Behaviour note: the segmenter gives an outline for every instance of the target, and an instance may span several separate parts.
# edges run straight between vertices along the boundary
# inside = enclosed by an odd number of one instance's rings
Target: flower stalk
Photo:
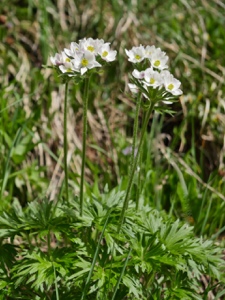
[[[141,104],[141,93],[139,93],[137,100],[135,116],[134,124],[133,135],[132,149],[131,160],[131,169],[132,171],[132,167],[134,162],[136,145],[137,141],[138,122],[139,113]]]
[[[141,171],[142,171],[141,169],[143,157],[143,145],[142,147],[139,154],[139,164],[140,168],[138,174],[137,188],[136,193],[136,211],[140,210],[139,209],[140,199],[141,183]],[[144,124],[147,112],[145,112],[144,117],[142,124]]]
[[[82,161],[81,172],[80,191],[80,216],[84,215],[83,214],[83,200],[84,182],[84,177],[85,165],[86,151],[86,147],[87,129],[87,118],[88,100],[88,95],[89,87],[90,77],[86,77],[84,81],[84,90],[83,109],[83,126],[82,145]]]
[[[64,164],[65,182],[65,191],[66,197],[65,195],[66,200],[67,204],[69,200],[68,189],[68,174],[67,157],[68,148],[67,135],[67,111],[68,93],[68,81],[66,81],[65,86],[65,91],[64,108]]]
[[[132,169],[133,166],[136,153],[137,136],[138,128],[138,120],[140,109],[141,104],[141,100],[142,96],[141,93],[139,93],[137,99],[135,115],[134,124],[133,134],[132,151],[131,155],[130,170],[131,173]],[[138,201],[138,197],[136,197],[136,207],[138,207],[137,203]]]

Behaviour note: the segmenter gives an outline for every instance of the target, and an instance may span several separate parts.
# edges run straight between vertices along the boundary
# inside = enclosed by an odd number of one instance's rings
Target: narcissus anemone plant
[[[93,69],[101,67],[106,63],[114,61],[116,57],[117,51],[111,50],[109,42],[105,43],[103,39],[84,38],[76,42],[72,42],[69,49],[65,48],[61,53],[57,53],[49,58],[53,66],[58,72],[62,78],[65,85],[64,117],[64,160],[65,182],[65,188],[66,200],[68,203],[69,195],[68,178],[67,155],[67,102],[68,84],[71,78],[75,78],[74,82],[78,83],[84,80],[83,89],[83,121],[82,150],[82,161],[80,183],[80,215],[83,216],[84,182],[85,154],[86,154],[87,125],[88,96],[91,74],[94,72]]]
[[[167,70],[168,68],[167,61],[168,63],[168,56],[160,48],[156,48],[154,45],[150,46],[145,46],[141,45],[138,47],[134,47],[130,50],[125,49],[129,61],[136,65],[132,73],[128,86],[136,103],[136,109],[133,133],[133,140],[130,166],[130,174],[124,200],[118,228],[118,232],[119,232],[124,222],[126,209],[127,209],[135,173],[139,168],[138,163],[139,157],[142,150],[144,137],[146,132],[149,120],[151,115],[156,109],[161,112],[166,112],[170,113],[172,111],[158,104],[161,102],[169,104],[177,100],[177,96],[182,94],[180,87],[181,83]],[[141,130],[139,143],[137,148],[136,148],[138,133],[138,116],[141,105],[145,111],[145,116]],[[136,207],[138,210],[139,204],[139,197],[136,201]]]

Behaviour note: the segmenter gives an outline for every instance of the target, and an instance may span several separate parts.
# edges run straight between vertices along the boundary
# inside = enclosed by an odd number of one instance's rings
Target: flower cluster
[[[79,74],[82,75],[86,73],[90,69],[97,67],[101,67],[103,62],[110,62],[114,61],[117,53],[118,52],[110,49],[110,43],[105,43],[103,39],[84,38],[77,43],[76,42],[72,42],[69,49],[64,49],[60,54],[56,52],[55,56],[50,57],[51,63],[56,67],[63,73],[65,73],[69,76],[75,76]]]
[[[145,66],[145,70],[141,70],[134,69],[132,73],[134,80],[135,84],[128,84],[128,85],[132,93],[138,93],[141,87],[142,91],[147,91],[142,94],[148,97],[149,87],[161,91],[160,95],[164,98],[164,102],[169,103],[168,99],[171,98],[167,95],[171,94],[174,96],[178,96],[182,94],[180,88],[181,82],[175,78],[167,69],[168,56],[161,49],[154,46],[145,46],[140,45],[139,47],[134,47],[130,50],[125,50],[129,61],[135,64],[138,64],[139,69],[143,65]]]

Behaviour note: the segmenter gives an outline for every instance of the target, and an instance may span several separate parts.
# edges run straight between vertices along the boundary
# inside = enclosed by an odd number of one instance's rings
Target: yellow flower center
[[[81,62],[81,64],[84,68],[85,67],[88,65],[88,60],[85,58],[83,58]]]
[[[66,72],[72,72],[72,70],[73,69],[70,68],[66,69]]]
[[[70,62],[71,61],[70,58],[67,57],[65,60],[66,62]]]
[[[154,62],[154,66],[157,67],[160,65],[160,61],[158,60],[157,60]]]
[[[174,86],[173,84],[169,84],[167,88],[170,90],[173,90]]]
[[[141,56],[137,54],[136,53],[135,58],[136,60],[140,60],[141,58]]]
[[[155,79],[154,78],[150,78],[150,84],[154,84],[155,83]]]
[[[108,54],[107,50],[106,52],[105,50],[102,54],[102,57],[106,57]]]
[[[95,50],[93,46],[88,46],[87,49],[88,50],[91,52],[95,52],[93,51]]]

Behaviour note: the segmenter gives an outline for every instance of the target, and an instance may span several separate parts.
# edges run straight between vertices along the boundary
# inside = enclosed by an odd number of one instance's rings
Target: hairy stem
[[[83,127],[82,146],[82,162],[81,173],[80,192],[80,216],[84,215],[83,214],[83,199],[84,181],[84,173],[85,165],[86,151],[86,147],[87,129],[87,117],[88,99],[89,83],[90,79],[86,77],[85,81],[84,90],[83,109]]]
[[[138,124],[138,120],[140,108],[141,100],[141,93],[140,93],[137,100],[135,116],[134,124],[133,135],[132,151],[131,158],[131,164],[130,162],[131,169],[131,171],[134,163],[135,155],[135,150],[137,139]]]
[[[139,196],[140,198],[141,182],[141,168],[138,173],[138,180],[136,194],[136,209],[138,212],[139,208],[140,200]],[[143,145],[139,153],[139,166],[142,166],[143,152]],[[142,127],[143,125],[144,124],[147,117],[147,113],[149,112],[145,112],[144,116],[144,120],[142,122]]]
[[[65,183],[66,199],[67,204],[69,199],[68,194],[68,175],[67,158],[68,147],[67,142],[67,108],[68,90],[68,82],[66,82],[65,87],[65,91],[64,108],[64,165],[65,179]]]

